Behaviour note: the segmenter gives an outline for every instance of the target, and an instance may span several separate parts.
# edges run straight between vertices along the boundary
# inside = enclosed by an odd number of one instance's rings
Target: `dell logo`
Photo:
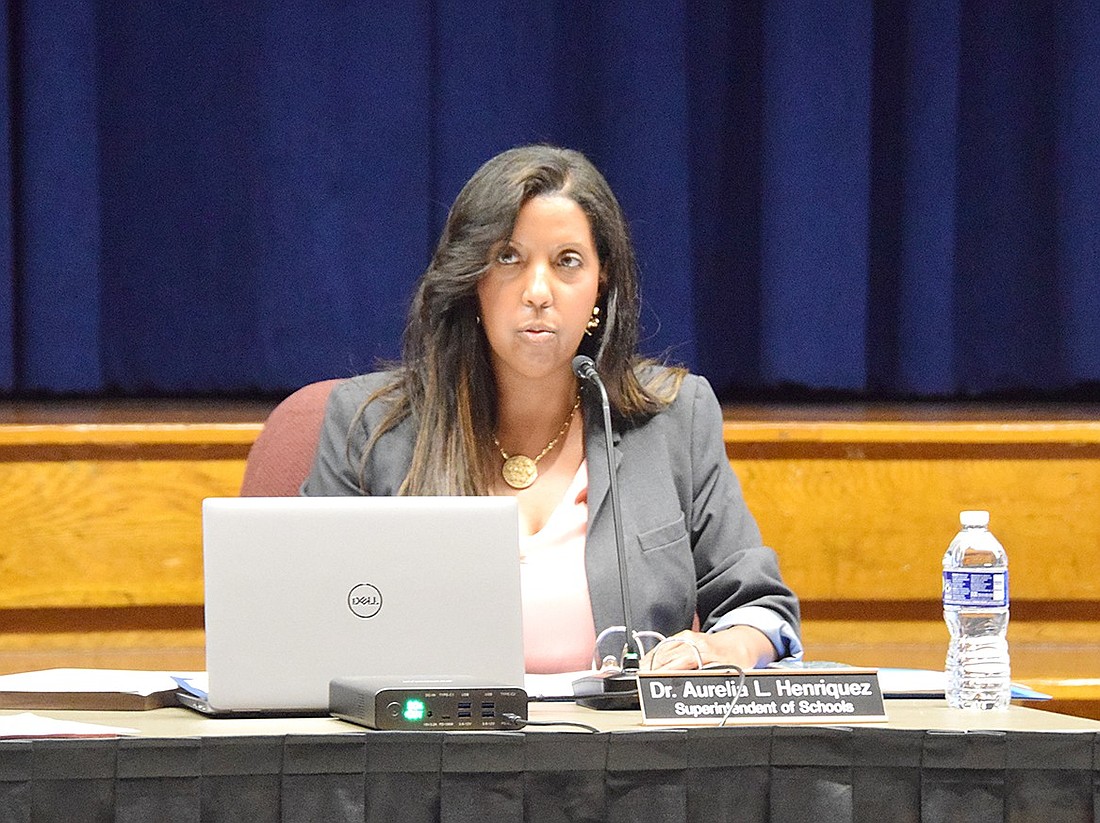
[[[350,609],[355,615],[361,618],[371,618],[379,612],[382,606],[382,595],[376,587],[368,583],[361,583],[352,588],[348,595],[347,603]]]

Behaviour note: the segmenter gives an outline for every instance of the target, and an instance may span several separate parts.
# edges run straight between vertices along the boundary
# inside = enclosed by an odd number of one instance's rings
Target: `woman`
[[[725,455],[719,405],[706,380],[637,357],[638,294],[635,260],[622,210],[602,175],[577,151],[533,145],[504,152],[483,165],[460,192],[414,298],[405,333],[402,363],[393,370],[346,380],[332,393],[313,469],[302,487],[303,494],[513,495],[519,501],[525,636],[529,672],[573,671],[589,666],[597,632],[623,623],[612,512],[607,501],[608,482],[600,407],[586,407],[571,365],[577,352],[592,356],[607,387],[612,410],[634,627],[685,640],[663,646],[645,663],[673,669],[728,662],[747,668],[799,653],[797,600],[780,578],[774,553],[764,546]],[[690,630],[696,616],[703,631]]]

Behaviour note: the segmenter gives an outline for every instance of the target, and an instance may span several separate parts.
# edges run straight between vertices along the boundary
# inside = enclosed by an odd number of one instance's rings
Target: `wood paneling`
[[[1009,550],[1013,603],[1010,637],[1015,677],[1057,696],[1056,708],[1087,713],[1100,707],[1100,448],[1100,409],[1020,410],[937,408],[740,408],[726,411],[726,449],[767,542],[778,550],[784,575],[804,601],[804,636],[810,657],[859,664],[940,667],[947,636],[939,611],[940,559],[964,508],[985,508],[992,512],[992,528]],[[23,405],[0,406],[0,671],[53,665],[122,665],[118,661],[179,661],[159,668],[202,668],[201,499],[237,494],[247,453],[271,404],[135,403]]]
[[[989,509],[992,529],[1009,553],[1013,599],[1100,600],[1100,576],[1094,573],[1100,558],[1100,451],[1073,456],[991,457],[975,447],[973,456],[924,454],[915,446],[907,455],[869,456],[853,449],[850,457],[793,455],[761,458],[734,456],[732,462],[767,543],[779,552],[784,574],[804,599],[879,600],[938,599],[942,554],[958,528],[958,513],[965,509]]]
[[[136,448],[132,459],[89,459],[0,462],[0,531],[4,543],[0,553],[0,608],[192,604],[202,603],[201,521],[200,508],[203,497],[236,495],[244,469],[244,454],[216,459],[181,455],[175,459],[144,458]]]

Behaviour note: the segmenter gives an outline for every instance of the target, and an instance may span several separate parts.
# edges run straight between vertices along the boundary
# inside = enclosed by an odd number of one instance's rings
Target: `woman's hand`
[[[667,642],[645,656],[640,664],[641,671],[656,670],[677,670],[694,669],[711,664],[732,664],[744,669],[757,668],[776,660],[776,651],[770,640],[759,630],[749,626],[737,625],[717,632],[705,633],[685,630],[669,637],[669,641],[676,640],[685,642]]]

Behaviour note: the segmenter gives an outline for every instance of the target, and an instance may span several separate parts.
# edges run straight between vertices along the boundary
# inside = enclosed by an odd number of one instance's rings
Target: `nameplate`
[[[640,702],[644,725],[719,725],[723,725],[842,723],[886,721],[886,715],[877,670],[844,668],[803,670],[787,669],[746,670],[743,684],[737,672],[719,671],[646,672],[638,673]]]

